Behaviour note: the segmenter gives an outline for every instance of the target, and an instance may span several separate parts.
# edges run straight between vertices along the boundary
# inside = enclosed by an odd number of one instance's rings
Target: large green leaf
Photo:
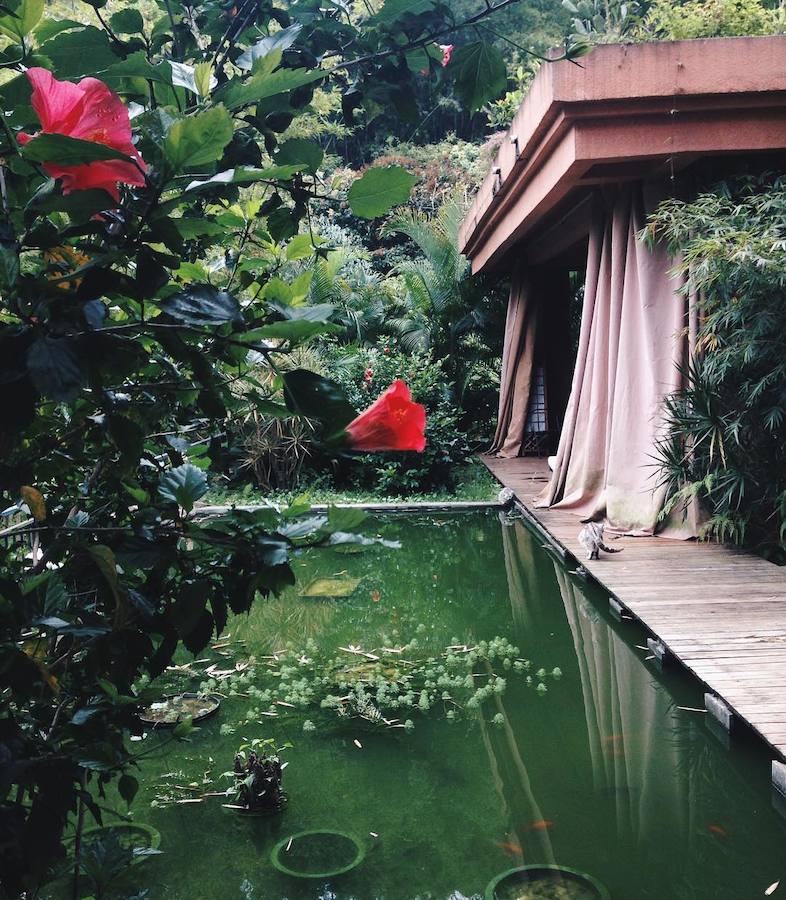
[[[453,53],[450,69],[455,78],[456,90],[465,105],[472,111],[476,111],[487,102],[497,98],[507,89],[507,74],[504,60],[498,49],[493,45],[483,40],[460,48]]]
[[[20,273],[19,257],[18,252],[15,246],[3,242],[0,246],[0,292],[6,297],[12,294],[16,288],[16,281]]]
[[[144,22],[141,12],[133,7],[128,8],[122,9],[112,15],[110,19],[110,25],[113,31],[118,34],[140,34],[143,32]]]
[[[118,160],[130,161],[130,157],[104,144],[77,139],[63,134],[40,134],[21,148],[22,155],[30,161],[43,163],[56,161],[59,166],[71,166],[106,160]]]
[[[65,195],[59,190],[55,189],[55,181],[48,183],[31,198],[26,209],[27,214],[37,213],[66,212],[73,222],[86,222],[98,213],[116,207],[116,201],[103,189],[89,189],[77,191]]]
[[[314,142],[300,138],[292,138],[282,143],[275,156],[275,162],[281,166],[293,165],[301,167],[314,175],[322,162],[324,154],[322,148]]]
[[[159,481],[158,493],[165,500],[176,503],[188,512],[192,510],[194,505],[207,491],[208,487],[205,473],[197,467],[188,462],[166,472]]]
[[[4,4],[5,8],[13,9],[14,15],[5,15],[0,18],[0,32],[11,38],[20,41],[32,31],[41,19],[44,9],[44,0],[21,0],[16,4]]]
[[[170,62],[164,61],[154,65],[149,62],[144,52],[140,50],[127,56],[124,60],[115,63],[101,73],[101,79],[112,86],[121,79],[134,78],[140,78],[168,85],[172,85],[172,72]]]
[[[282,51],[290,47],[297,38],[302,28],[301,24],[295,24],[280,30],[274,34],[262,39],[240,55],[234,63],[243,70],[250,70],[257,61],[274,51]]]
[[[83,23],[77,21],[72,19],[43,19],[35,29],[35,36],[39,42],[44,42],[60,33],[60,32],[83,27]]]
[[[233,79],[216,92],[216,97],[232,110],[258,102],[263,99],[283,93],[324,78],[327,73],[317,70],[295,69],[280,69],[272,73],[262,71],[254,72],[247,80]]]
[[[227,110],[220,105],[175,122],[170,129],[165,140],[164,150],[169,161],[175,171],[209,164],[220,159],[226,146],[232,138],[233,132],[232,120]]]
[[[72,400],[80,390],[84,382],[84,374],[79,355],[73,341],[66,338],[42,336],[31,345],[27,355],[27,368],[33,382],[40,393],[57,401],[64,402]]]
[[[71,79],[102,72],[118,61],[119,57],[113,51],[109,38],[104,31],[93,26],[86,26],[80,29],[60,33],[40,46],[40,53],[51,60],[53,69],[59,79]]]
[[[302,233],[292,238],[286,248],[286,256],[287,260],[297,260],[311,257],[314,253],[315,246],[321,242],[316,235],[312,237],[310,233]]]
[[[182,638],[187,637],[197,625],[207,603],[210,585],[206,580],[185,583],[181,588],[179,597],[167,613],[167,617],[172,623]]]
[[[137,779],[133,776],[127,773],[123,773],[118,780],[118,792],[127,805],[130,807],[139,789],[139,784]]]
[[[370,219],[383,215],[395,206],[404,203],[409,199],[412,188],[418,179],[409,173],[403,167],[402,166],[374,167],[366,171],[362,177],[353,183],[348,192],[347,199],[354,214],[363,218]]]
[[[240,306],[235,297],[208,284],[193,284],[186,290],[167,298],[159,304],[162,311],[186,325],[195,326],[215,326],[242,319]]]
[[[220,172],[210,178],[203,180],[196,180],[187,184],[184,191],[193,191],[208,188],[223,184],[249,184],[260,181],[290,180],[295,173],[303,170],[303,164],[296,165],[276,165],[267,167],[263,169],[252,169],[241,167]]]
[[[335,382],[304,369],[295,369],[283,374],[285,403],[289,409],[306,417],[329,422],[333,430],[339,430],[355,418],[356,414],[340,386]]]

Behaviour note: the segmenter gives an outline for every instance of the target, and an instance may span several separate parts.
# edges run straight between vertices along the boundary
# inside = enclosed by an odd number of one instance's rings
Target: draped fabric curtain
[[[533,295],[532,284],[525,269],[521,266],[513,275],[505,328],[505,343],[502,362],[497,430],[490,451],[500,457],[508,458],[520,455],[523,441],[533,377],[535,348],[537,328],[537,306]]]
[[[683,385],[682,369],[687,360],[689,323],[695,322],[691,300],[681,292],[682,282],[671,272],[674,262],[663,247],[648,248],[636,236],[659,199],[640,184],[621,187],[599,207],[590,236],[580,339],[570,396],[552,478],[536,505],[570,509],[583,517],[606,518],[613,529],[632,534],[654,534],[664,499],[664,488],[658,486],[656,449],[663,432],[663,398]],[[670,536],[690,537],[695,523],[685,516],[670,529]]]

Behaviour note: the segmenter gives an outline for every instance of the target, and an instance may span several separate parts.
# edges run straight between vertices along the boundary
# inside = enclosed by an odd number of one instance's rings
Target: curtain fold
[[[536,504],[572,510],[582,517],[605,518],[613,529],[630,534],[654,534],[666,491],[658,485],[656,447],[664,432],[663,398],[683,385],[682,367],[687,359],[689,324],[693,318],[692,304],[681,291],[682,283],[672,272],[674,262],[663,247],[647,248],[636,236],[660,198],[639,183],[619,188],[598,210],[590,236],[579,347],[568,406],[551,481]],[[692,525],[686,520],[672,528],[673,536],[690,537]]]
[[[500,395],[497,428],[490,451],[500,457],[508,458],[520,455],[523,440],[532,385],[537,327],[537,306],[533,296],[532,283],[525,268],[521,267],[514,272],[506,319],[505,335],[500,384]]]

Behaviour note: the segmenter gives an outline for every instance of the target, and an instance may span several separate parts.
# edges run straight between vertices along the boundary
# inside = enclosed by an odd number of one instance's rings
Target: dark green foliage
[[[668,400],[669,435],[660,448],[662,478],[669,490],[669,510],[696,496],[711,514],[704,531],[710,537],[745,544],[782,561],[786,558],[786,181],[783,177],[739,179],[719,186],[688,204],[673,199],[662,204],[647,229],[647,237],[662,236],[681,257],[680,269],[690,276],[692,286],[701,293],[701,317],[698,333],[698,354],[690,370],[690,387]]]

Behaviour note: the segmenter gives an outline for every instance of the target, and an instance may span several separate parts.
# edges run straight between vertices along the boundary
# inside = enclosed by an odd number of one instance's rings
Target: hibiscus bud
[[[350,449],[369,452],[413,450],[421,453],[427,444],[424,433],[426,422],[426,414],[423,406],[412,401],[409,389],[403,381],[397,379],[372,405],[346,426],[347,442]]]
[[[445,45],[438,44],[439,49],[442,51],[441,65],[444,69],[450,62],[454,46],[453,44]]]

